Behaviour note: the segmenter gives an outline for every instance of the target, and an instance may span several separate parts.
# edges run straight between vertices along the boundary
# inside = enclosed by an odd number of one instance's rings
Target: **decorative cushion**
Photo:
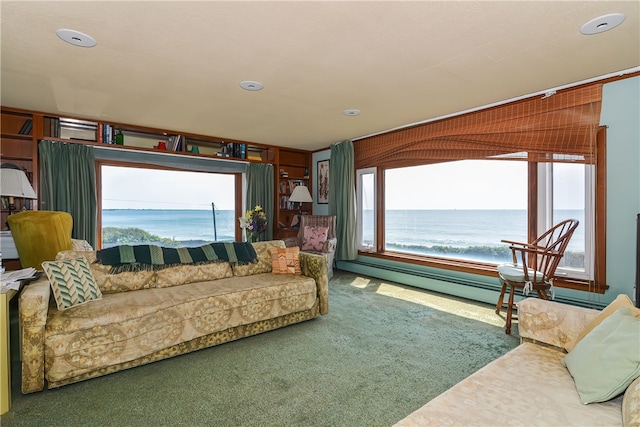
[[[62,311],[81,304],[94,300],[102,298],[102,294],[93,277],[90,267],[86,258],[83,257],[72,260],[54,261],[43,262],[42,266],[49,280],[58,309]]]
[[[578,336],[575,340],[566,343],[564,347],[569,353],[578,342],[605,319],[618,310],[619,308],[626,307],[630,308],[633,316],[640,318],[640,309],[635,307],[629,297],[625,294],[620,294],[606,307],[602,311],[597,317],[592,320]]]
[[[575,345],[577,346],[560,361],[567,368],[574,379],[581,403],[585,404],[610,400],[623,392],[640,374],[640,320],[632,315],[629,308],[625,307],[619,309],[610,316],[605,319]]]
[[[328,231],[328,227],[323,227],[305,226],[303,236],[302,250],[315,251],[322,251],[327,238]]]
[[[299,260],[299,248],[298,246],[290,248],[271,248],[272,264],[272,273],[277,274],[290,274],[301,275],[301,272]]]
[[[503,264],[498,266],[498,272],[500,276],[507,280],[515,282],[524,282],[524,273],[522,265],[515,265],[511,263],[507,264]],[[532,279],[535,277],[536,283],[540,283],[544,281],[544,277],[543,274],[532,269],[529,269],[529,278]]]

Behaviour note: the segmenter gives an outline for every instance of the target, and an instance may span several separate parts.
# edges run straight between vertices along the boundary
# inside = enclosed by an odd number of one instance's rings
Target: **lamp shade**
[[[4,167],[0,169],[0,196],[17,197],[32,199],[36,199],[37,197],[25,173],[21,169],[6,168]]]
[[[312,198],[307,187],[306,186],[298,185],[294,189],[289,199],[290,202],[296,202],[300,203],[309,202],[313,202]]]

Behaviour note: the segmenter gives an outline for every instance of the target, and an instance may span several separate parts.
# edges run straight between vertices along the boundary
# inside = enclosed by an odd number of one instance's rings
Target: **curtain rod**
[[[594,82],[614,77],[618,77],[640,71],[640,66],[631,68],[588,79],[540,91],[481,106],[425,120],[404,125],[359,137],[351,138],[351,141],[356,141],[367,138],[404,129],[461,115],[509,103],[536,96],[543,95],[546,97],[553,95],[556,91]]]

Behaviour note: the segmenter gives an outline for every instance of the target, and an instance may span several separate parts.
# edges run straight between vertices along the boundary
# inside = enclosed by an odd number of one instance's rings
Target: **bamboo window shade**
[[[599,124],[602,95],[602,82],[560,91],[553,96],[530,98],[495,107],[362,139],[354,143],[355,165],[357,169],[378,166],[385,168],[404,167],[467,159],[489,159],[524,160],[546,162],[555,162],[559,161],[585,163],[594,163],[596,136]]]

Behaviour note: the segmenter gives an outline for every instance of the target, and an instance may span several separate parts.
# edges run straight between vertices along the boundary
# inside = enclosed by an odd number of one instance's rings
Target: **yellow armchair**
[[[73,218],[68,212],[48,211],[24,211],[8,216],[7,221],[13,237],[22,268],[32,267],[42,271],[41,262],[54,260],[59,251],[72,249],[72,241],[71,236],[73,225]]]

